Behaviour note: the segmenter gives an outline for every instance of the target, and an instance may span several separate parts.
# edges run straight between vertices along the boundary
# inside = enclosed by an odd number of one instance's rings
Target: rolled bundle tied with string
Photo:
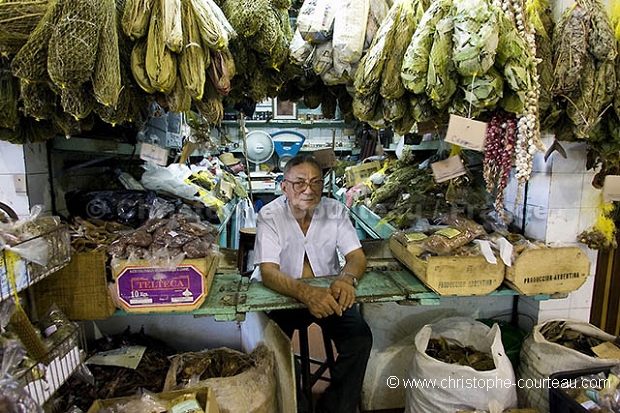
[[[13,293],[15,302],[15,308],[10,318],[10,323],[13,327],[24,347],[30,356],[38,362],[43,363],[47,365],[51,362],[49,352],[30,320],[24,309],[21,305],[18,294],[15,277],[15,264],[20,258],[16,253],[4,248],[6,244],[0,245],[5,251],[5,260],[7,267],[7,275],[10,283],[10,287]],[[0,242],[3,242],[0,237]]]

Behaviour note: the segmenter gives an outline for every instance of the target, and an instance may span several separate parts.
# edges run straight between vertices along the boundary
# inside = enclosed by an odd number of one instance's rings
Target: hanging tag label
[[[467,173],[461,159],[459,155],[449,157],[449,158],[445,160],[437,162],[430,164],[435,178],[436,183],[441,183],[465,174]]]
[[[140,151],[140,159],[148,162],[152,162],[159,165],[163,166],[167,166],[168,155],[168,151],[167,149],[150,144],[146,143],[142,143]]]
[[[447,131],[445,141],[468,149],[484,152],[484,147],[486,134],[487,124],[484,122],[474,120],[451,114],[450,117]]]
[[[603,198],[604,202],[620,201],[620,175],[606,175],[603,188]]]

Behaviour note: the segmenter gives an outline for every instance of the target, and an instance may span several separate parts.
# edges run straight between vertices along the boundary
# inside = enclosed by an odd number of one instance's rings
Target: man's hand
[[[321,287],[307,286],[304,292],[302,302],[305,304],[312,315],[318,318],[323,318],[335,314],[341,316],[343,310],[334,297],[330,288]]]
[[[355,288],[353,285],[351,280],[346,277],[339,277],[335,280],[334,280],[330,286],[331,293],[337,301],[342,311],[343,311],[352,307],[355,301],[356,294],[355,293]]]

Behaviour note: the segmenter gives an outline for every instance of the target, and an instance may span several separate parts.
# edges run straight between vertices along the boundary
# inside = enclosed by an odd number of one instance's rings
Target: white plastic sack
[[[142,185],[147,189],[155,191],[162,191],[188,199],[195,199],[197,191],[195,187],[184,182],[184,180],[191,174],[191,170],[187,166],[180,164],[172,164],[167,167],[163,167],[150,162],[144,164],[142,168],[146,169],[141,178]]]
[[[336,13],[339,8],[339,2],[334,2],[330,0],[305,0],[300,9],[297,19],[297,27],[304,40],[314,43],[321,43],[329,41],[332,38],[334,18]]]
[[[291,41],[289,47],[289,55],[291,62],[299,66],[303,66],[306,61],[312,54],[314,47],[311,43],[303,39],[300,33],[298,28],[297,28]]]
[[[339,13],[335,16],[332,42],[333,48],[333,66],[337,77],[342,77],[345,73],[350,77],[352,73],[352,65],[360,60],[364,46],[366,34],[366,26],[368,19],[370,4],[370,0],[344,0],[341,5],[341,9],[347,12]]]
[[[548,388],[542,385],[544,379],[555,373],[566,371],[620,364],[620,359],[601,359],[589,356],[559,344],[547,341],[540,331],[548,323],[558,321],[564,321],[569,328],[598,339],[613,341],[615,337],[586,322],[574,320],[555,320],[548,320],[533,327],[531,333],[527,336],[522,345],[517,376],[524,385],[518,387],[519,404],[525,407],[536,408],[542,412],[549,411]]]
[[[452,413],[463,410],[489,410],[489,406],[499,407],[503,410],[517,406],[514,372],[510,361],[505,353],[501,339],[501,332],[497,323],[491,328],[484,324],[467,317],[450,317],[433,324],[424,326],[415,337],[416,348],[408,377],[410,383],[422,383],[425,379],[428,386],[409,385],[406,396],[406,413]],[[445,363],[431,357],[425,353],[430,338],[442,337],[449,343],[457,344],[463,347],[470,346],[481,352],[491,352],[496,368],[488,371],[478,371],[470,367]]]

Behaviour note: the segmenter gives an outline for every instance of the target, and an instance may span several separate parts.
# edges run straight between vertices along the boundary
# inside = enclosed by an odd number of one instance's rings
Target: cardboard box
[[[230,183],[223,180],[219,180],[215,187],[214,192],[217,198],[225,202],[229,202],[232,199],[234,191],[234,186]]]
[[[325,169],[330,168],[338,164],[338,160],[335,153],[333,148],[327,148],[325,149],[316,150],[312,153],[321,166],[321,167]]]
[[[363,182],[369,178],[373,174],[378,171],[381,167],[381,163],[377,161],[372,161],[355,166],[349,167],[345,169],[345,173],[346,183],[347,187],[351,187]]]
[[[169,401],[173,400],[186,394],[196,393],[196,397],[201,407],[205,413],[219,413],[220,411],[211,388],[202,388],[198,389],[189,389],[165,392],[155,394],[161,399]],[[134,400],[138,400],[141,396],[131,396],[126,397],[107,399],[96,399],[86,413],[95,413],[100,410],[108,408],[120,403],[125,403]]]
[[[524,295],[567,293],[574,291],[582,286],[590,273],[590,261],[586,254],[578,247],[561,247],[559,248],[550,248],[528,249],[522,252],[516,259],[511,267],[506,267],[505,281],[507,285]]]
[[[502,283],[504,279],[504,265],[499,258],[497,264],[489,264],[484,257],[438,256],[430,256],[427,260],[419,259],[420,248],[418,243],[406,243],[400,238],[391,235],[389,242],[390,249],[395,257],[414,273],[425,285],[440,295],[449,296],[487,295],[497,289]]]
[[[70,320],[88,320],[105,319],[112,315],[116,308],[113,300],[109,293],[106,269],[107,257],[105,250],[80,253],[76,253],[72,255],[69,265],[63,268],[34,285],[32,289],[37,305],[39,317],[43,317],[49,308],[55,303]]]
[[[115,282],[115,291],[119,306],[125,311],[135,313],[162,312],[169,312],[173,311],[184,312],[192,311],[200,307],[205,300],[213,280],[218,261],[217,256],[213,255],[198,259],[185,259],[175,269],[169,269],[151,266],[147,261],[142,260],[130,263],[126,260],[120,260],[112,265],[112,271]]]

